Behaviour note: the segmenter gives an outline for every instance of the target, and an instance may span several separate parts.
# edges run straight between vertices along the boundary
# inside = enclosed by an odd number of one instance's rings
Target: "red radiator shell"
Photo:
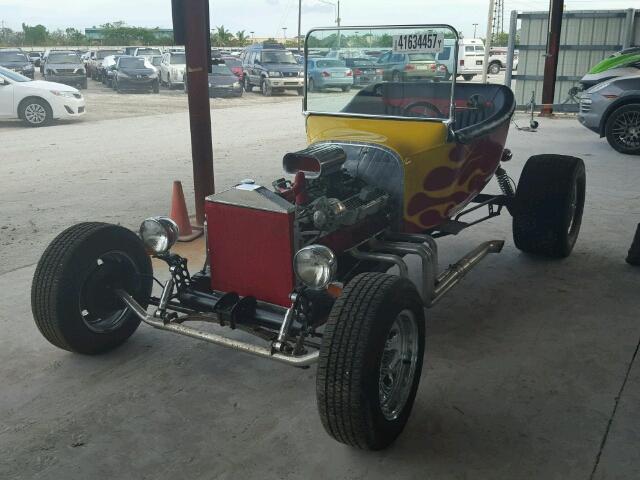
[[[214,290],[225,292],[235,292],[242,296],[252,296],[259,300],[287,307],[291,305],[289,297],[295,284],[292,262],[293,256],[293,231],[294,211],[270,211],[216,201],[216,196],[208,198],[205,206],[208,228],[208,245],[211,270],[211,283]]]

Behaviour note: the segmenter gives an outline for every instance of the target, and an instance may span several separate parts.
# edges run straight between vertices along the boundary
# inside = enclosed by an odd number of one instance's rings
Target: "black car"
[[[119,57],[116,64],[112,67],[114,71],[113,80],[115,90],[119,93],[126,91],[153,91],[153,93],[159,93],[159,78],[156,70],[144,57],[126,56],[124,55]]]
[[[80,56],[75,53],[69,52],[61,52],[51,51],[45,61],[44,70],[44,76],[45,80],[79,87],[82,89],[87,89],[87,80],[85,66],[83,61]]]
[[[223,61],[214,59],[211,71],[208,76],[209,98],[222,97],[241,97],[243,93],[243,87],[237,76],[233,72]],[[185,75],[184,82],[184,88],[185,94],[188,90],[187,79]]]
[[[249,92],[257,85],[264,96],[269,96],[276,91],[295,90],[301,96],[304,92],[304,68],[297,61],[291,52],[286,50],[282,44],[266,42],[262,44],[256,44],[244,50],[240,56],[243,64],[243,82],[245,90]]]
[[[363,86],[382,81],[382,76],[383,72],[381,69],[377,68],[373,59],[365,58],[346,58],[345,60],[346,67],[351,68],[353,75],[353,82],[354,86]]]
[[[10,70],[12,70],[32,79],[34,78],[34,66],[26,55],[20,50],[0,50],[0,66],[4,67]]]

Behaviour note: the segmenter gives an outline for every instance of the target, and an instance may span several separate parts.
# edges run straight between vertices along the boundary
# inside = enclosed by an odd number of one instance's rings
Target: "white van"
[[[480,39],[470,39],[464,38],[459,41],[459,48],[457,74],[462,76],[467,81],[472,80],[475,75],[479,75],[483,73],[483,67],[485,51],[484,42]]]
[[[476,75],[482,74],[482,68],[484,60],[484,44],[482,40],[478,39],[463,39],[459,40],[457,75],[462,77],[469,82]],[[447,67],[447,72],[453,72],[455,59],[453,53],[455,39],[445,39],[443,50],[437,55],[436,59],[438,63]],[[447,73],[445,78],[450,79],[450,73]]]

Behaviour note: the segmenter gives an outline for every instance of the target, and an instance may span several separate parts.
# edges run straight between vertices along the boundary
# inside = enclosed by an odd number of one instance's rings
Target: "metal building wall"
[[[591,67],[614,52],[626,47],[640,44],[640,11],[630,10],[606,10],[601,11],[570,11],[564,13],[554,103],[554,111],[577,111],[577,105],[568,96],[569,91]],[[510,36],[515,36],[513,15],[521,21],[518,70],[511,76],[515,83],[514,91],[518,105],[528,104],[534,91],[536,105],[540,104],[541,100],[548,29],[548,12],[530,12],[518,13],[513,11]]]

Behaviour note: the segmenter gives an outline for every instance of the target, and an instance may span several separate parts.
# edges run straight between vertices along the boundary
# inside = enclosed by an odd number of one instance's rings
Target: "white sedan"
[[[39,80],[35,81],[6,68],[0,67],[0,119],[21,119],[28,125],[34,127],[46,126],[56,119],[64,119],[77,118],[85,114],[85,101],[81,93],[75,88],[62,84]]]

